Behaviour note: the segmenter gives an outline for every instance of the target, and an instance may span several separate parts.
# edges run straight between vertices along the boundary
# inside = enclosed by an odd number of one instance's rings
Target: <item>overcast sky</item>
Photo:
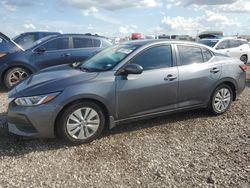
[[[0,22],[1,24],[0,31],[12,37],[22,32],[31,31],[60,31],[64,33],[97,33],[108,36],[123,36],[130,35],[131,32],[140,32],[144,34],[189,34],[194,36],[199,32],[206,30],[219,30],[228,35],[235,34],[250,34],[250,0],[42,0],[38,1],[30,0],[0,0]]]

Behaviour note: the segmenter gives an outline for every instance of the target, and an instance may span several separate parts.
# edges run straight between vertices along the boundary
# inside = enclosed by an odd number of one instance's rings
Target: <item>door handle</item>
[[[69,53],[65,53],[61,55],[63,56],[61,57],[68,57],[72,55]]]
[[[171,74],[170,74],[163,79],[167,81],[172,81],[178,78],[176,77],[178,76],[175,76]]]
[[[215,67],[216,68],[214,68],[211,70],[209,71],[212,73],[216,73],[220,72],[220,69]]]

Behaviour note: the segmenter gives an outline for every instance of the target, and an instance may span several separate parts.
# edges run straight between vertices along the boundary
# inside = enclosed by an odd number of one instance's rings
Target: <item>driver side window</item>
[[[164,68],[173,66],[172,65],[172,55],[171,46],[169,45],[164,45],[160,46],[156,46],[145,50],[132,59],[131,64],[137,64],[142,66],[143,68],[143,70],[150,70]]]
[[[57,50],[68,49],[69,47],[69,39],[67,38],[58,38],[53,40],[52,40],[40,46],[41,47],[45,48],[47,52],[48,51],[52,51]]]
[[[230,48],[229,40],[225,40],[221,42],[220,42],[216,48],[217,50],[220,49],[225,49]]]

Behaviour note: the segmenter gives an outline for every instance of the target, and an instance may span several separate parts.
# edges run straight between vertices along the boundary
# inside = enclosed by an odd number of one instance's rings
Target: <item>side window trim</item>
[[[176,66],[175,63],[173,51],[174,51],[172,44],[155,44],[157,45],[150,46],[145,48],[141,51],[134,55],[128,62],[129,63],[127,63],[123,66],[121,67],[127,66],[125,65],[131,64],[133,59],[137,56],[141,54],[147,50],[155,47],[164,46],[170,46],[171,52],[171,66],[169,67],[159,68],[155,69],[145,70],[143,71],[152,71],[162,69],[171,68],[175,66]]]

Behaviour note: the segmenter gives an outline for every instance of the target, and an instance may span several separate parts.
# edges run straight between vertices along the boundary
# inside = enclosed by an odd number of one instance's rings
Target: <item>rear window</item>
[[[93,47],[93,40],[89,38],[75,37],[74,36],[73,41],[74,48],[86,48]],[[96,42],[96,46],[98,43],[99,42]],[[100,47],[100,44],[99,45]]]
[[[180,64],[183,65],[187,65],[195,63],[203,63],[203,57],[202,53],[201,48],[197,47],[181,45],[177,45],[180,59]]]

